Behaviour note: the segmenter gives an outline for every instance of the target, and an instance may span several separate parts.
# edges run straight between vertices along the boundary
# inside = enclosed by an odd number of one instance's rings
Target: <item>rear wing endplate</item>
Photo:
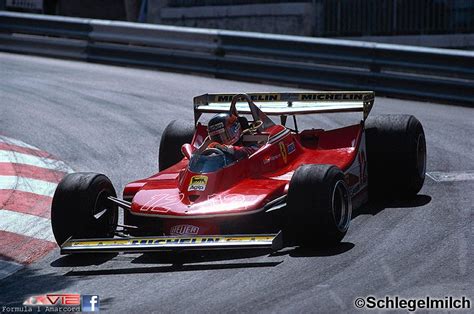
[[[283,245],[282,235],[281,232],[277,234],[239,235],[179,236],[175,237],[169,236],[147,237],[114,238],[96,239],[70,239],[61,245],[61,254],[86,253],[116,253],[120,252],[129,253],[136,253],[170,251],[205,250],[249,249],[270,249],[275,251],[281,249]]]
[[[309,92],[293,92],[271,93],[248,93],[254,104],[267,115],[275,115],[280,116],[310,114],[342,112],[363,112],[363,120],[367,118],[374,104],[374,92],[370,91],[313,91]],[[206,94],[194,97],[194,107],[196,123],[202,113],[215,113],[228,112],[232,99],[236,94]],[[250,113],[249,107],[244,99],[240,99],[237,103],[237,109],[239,113]]]

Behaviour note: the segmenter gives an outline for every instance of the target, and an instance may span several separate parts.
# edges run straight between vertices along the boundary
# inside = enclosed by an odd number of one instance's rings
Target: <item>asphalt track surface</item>
[[[124,255],[79,259],[60,256],[57,249],[40,261],[0,281],[0,305],[20,305],[28,296],[58,291],[100,295],[101,310],[126,313],[141,312],[353,312],[356,297],[396,295],[407,298],[424,297],[467,296],[474,302],[473,247],[473,198],[474,181],[436,182],[428,178],[416,200],[369,204],[356,213],[348,233],[340,246],[329,250],[307,250],[289,248],[272,255],[219,256],[180,256],[173,260],[166,256]],[[192,96],[209,92],[240,92],[290,90],[287,88],[188,75],[7,54],[0,54],[0,133],[30,143],[59,157],[78,171],[105,172],[112,180],[119,192],[128,181],[150,175],[157,170],[157,151],[161,134],[170,120],[180,118],[192,120]],[[391,113],[406,113],[416,115],[424,125],[428,150],[428,171],[474,171],[473,109],[451,106],[378,97],[372,114]],[[334,127],[356,120],[359,116],[341,114],[300,118],[300,127]],[[390,179],[390,168],[387,164],[387,179]]]

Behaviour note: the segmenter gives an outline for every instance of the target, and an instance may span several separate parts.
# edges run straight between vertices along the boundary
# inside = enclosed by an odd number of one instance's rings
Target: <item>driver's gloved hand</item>
[[[208,148],[216,148],[224,152],[225,153],[232,155],[235,153],[233,146],[229,146],[223,145],[219,143],[215,142],[208,144]]]

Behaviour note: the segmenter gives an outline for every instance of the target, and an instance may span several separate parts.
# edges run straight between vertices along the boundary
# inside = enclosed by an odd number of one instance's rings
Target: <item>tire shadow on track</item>
[[[62,291],[75,284],[79,279],[66,277],[61,274],[48,273],[44,273],[35,268],[25,267],[14,274],[0,281],[0,311],[3,306],[21,306],[26,299],[31,296],[54,292],[55,291]]]
[[[66,255],[59,258],[50,263],[50,266],[55,267],[75,267],[94,266],[98,266],[103,264],[117,256],[119,254],[113,253],[107,254],[106,252],[101,254],[92,254],[70,255]]]
[[[270,255],[274,257],[279,256],[288,255],[291,257],[327,257],[342,254],[352,249],[355,245],[350,242],[342,242],[332,247],[306,248],[304,247],[297,247],[285,249],[281,251],[275,252]]]
[[[144,253],[135,258],[130,262],[133,264],[169,264],[182,265],[188,263],[197,263],[222,261],[257,257],[267,255],[272,252],[265,250],[240,250],[238,251],[217,251],[199,252],[195,251],[183,252],[164,252]],[[105,263],[120,254],[117,253],[100,253],[98,254],[89,254],[67,255],[60,257],[52,262],[51,262],[50,266],[55,267],[66,267],[97,266]]]
[[[87,276],[110,275],[136,274],[153,273],[161,273],[178,272],[193,271],[216,270],[230,269],[251,268],[274,267],[280,264],[282,262],[255,262],[249,263],[235,263],[213,264],[196,264],[180,265],[162,266],[144,267],[122,268],[98,270],[77,270],[79,271],[72,270],[65,274],[65,276]]]
[[[359,209],[353,212],[352,220],[353,219],[360,215],[375,215],[386,209],[393,208],[411,208],[424,206],[430,203],[432,199],[429,195],[420,194],[415,197],[416,198],[404,200],[395,199],[380,200],[370,201]]]
[[[215,262],[220,261],[226,261],[240,259],[259,257],[268,255],[272,251],[266,250],[228,250],[226,251],[192,251],[171,253],[169,252],[143,254],[131,262],[134,264],[158,264],[169,263],[177,265],[191,263]]]
[[[364,205],[356,211],[353,212],[352,219],[353,219],[360,215],[375,215],[386,209],[397,208],[411,208],[424,206],[431,202],[431,196],[420,194],[415,197],[415,198],[407,200],[396,200],[390,199],[371,201]],[[298,247],[272,253],[271,256],[279,256],[288,255],[291,257],[324,257],[342,254],[352,249],[355,245],[349,242],[342,242],[333,247],[313,248],[306,248]]]
[[[168,252],[143,254],[133,259],[130,263],[133,267],[125,268],[121,268],[85,270],[71,270],[64,275],[69,276],[86,276],[109,275],[152,273],[210,270],[229,269],[250,268],[273,267],[279,265],[282,261],[262,262],[258,261],[254,262],[241,261],[237,262],[227,262],[231,260],[268,256],[269,251],[250,251],[210,252],[186,252],[174,253]],[[118,254],[108,254],[82,255],[71,255],[62,257],[49,264],[53,267],[79,267],[84,266],[101,265],[114,258]],[[160,265],[158,266],[151,266],[137,267],[137,265]]]

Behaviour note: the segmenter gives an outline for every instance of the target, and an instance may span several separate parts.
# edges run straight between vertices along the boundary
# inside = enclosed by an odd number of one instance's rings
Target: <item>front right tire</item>
[[[104,174],[88,173],[72,173],[65,176],[58,185],[54,194],[51,209],[51,220],[53,233],[57,243],[60,247],[65,241],[71,237],[76,239],[83,238],[110,238],[114,236],[117,225],[118,215],[118,206],[108,200],[108,196],[112,196],[116,197],[116,192],[110,180]]]

